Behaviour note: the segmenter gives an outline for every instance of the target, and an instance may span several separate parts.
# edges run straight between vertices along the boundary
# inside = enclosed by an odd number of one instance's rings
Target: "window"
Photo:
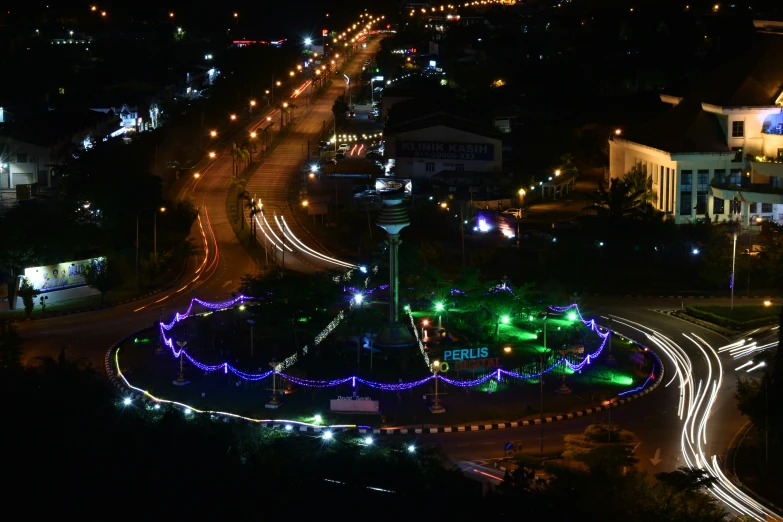
[[[772,203],[761,203],[761,213],[765,214],[769,214],[773,211],[772,207]]]
[[[735,155],[731,162],[742,162],[743,160],[742,154],[743,152],[743,147],[732,147],[732,153],[733,151]]]
[[[684,170],[681,172],[680,187],[680,215],[685,215],[690,216],[692,212],[692,170]]]
[[[740,138],[744,137],[744,121],[733,121],[732,124],[732,138]]]
[[[777,158],[778,160],[782,160],[783,158],[783,148],[778,148],[777,151]]]
[[[757,203],[753,202],[754,203],[749,203],[749,212],[750,214],[754,214],[757,213]]]
[[[465,165],[463,164],[455,164],[454,166],[456,171],[464,171],[465,169]]]
[[[27,163],[28,161],[28,157],[27,153],[17,153],[16,156],[16,162],[19,163]]]
[[[724,200],[720,198],[714,198],[713,201],[713,214],[716,215],[723,215],[725,210],[724,209],[725,205],[724,204]]]
[[[721,185],[725,183],[726,181],[726,173],[725,169],[715,169],[714,172],[714,180],[716,184]]]
[[[739,186],[741,183],[742,179],[741,170],[737,169],[731,169],[729,178],[728,183],[730,185],[735,185]]]
[[[705,215],[707,211],[707,204],[709,181],[709,170],[699,170],[697,174],[697,186],[696,209],[696,215]]]
[[[434,172],[435,170],[435,164],[430,162],[426,162],[428,163],[425,163],[425,171],[428,172]]]
[[[781,178],[779,177],[774,176],[770,176],[770,186],[773,188],[781,188],[782,183],[781,182]]]

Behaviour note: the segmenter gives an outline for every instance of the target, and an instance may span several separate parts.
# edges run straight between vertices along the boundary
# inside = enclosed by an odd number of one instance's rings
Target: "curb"
[[[160,292],[173,287],[175,285],[167,285],[169,286],[162,287],[143,295],[133,298],[111,304],[89,308],[81,309],[58,313],[54,313],[41,317],[37,317],[18,319],[9,320],[8,323],[18,323],[30,321],[36,321],[76,314],[96,311],[115,307],[133,302],[150,297]]]
[[[741,449],[742,443],[749,432],[752,428],[752,423],[748,421],[735,436],[731,442],[727,452],[733,452],[731,462],[732,468],[729,476],[733,481],[741,490],[772,511],[779,513],[783,513],[783,509],[760,495],[745,485],[741,480],[736,471],[736,459],[737,455]],[[733,447],[736,437],[742,433],[739,443]],[[725,467],[724,470],[728,471]]]
[[[359,433],[368,433],[389,435],[400,434],[445,433],[494,430],[532,426],[537,426],[541,424],[541,419],[523,421],[485,424],[471,424],[446,427],[428,428],[415,427],[413,426],[375,429],[359,429]],[[658,365],[661,370],[660,375],[656,377],[652,386],[605,406],[600,406],[544,418],[542,423],[546,424],[585,416],[611,409],[617,408],[652,392],[659,386],[664,374],[663,366],[659,357],[653,351],[648,351],[656,360]]]
[[[213,419],[222,417],[225,422],[232,420],[238,422],[243,421],[266,428],[283,428],[296,425],[299,432],[310,433],[318,433],[325,430],[332,431],[357,431],[361,434],[396,435],[447,433],[473,431],[485,431],[541,425],[540,419],[488,424],[472,424],[446,427],[428,428],[411,426],[388,428],[373,428],[366,426],[316,426],[299,424],[293,421],[262,421],[224,412],[208,412]],[[621,406],[638,399],[654,391],[662,382],[665,372],[662,362],[656,353],[647,349],[657,362],[660,372],[651,386],[611,403],[607,406],[600,406],[544,418],[544,424],[556,422],[589,415]],[[135,332],[115,342],[106,353],[104,360],[107,376],[114,387],[127,398],[140,399],[146,404],[155,404],[166,403],[185,409],[187,405],[164,400],[157,401],[129,387],[118,378],[112,363],[113,354],[119,345],[136,336],[139,332]],[[634,390],[629,390],[622,393],[628,393]]]
[[[611,294],[589,293],[585,293],[580,296],[587,297],[629,298],[664,299],[718,299],[731,298],[730,294],[706,295],[678,295],[624,294]],[[734,295],[734,299],[752,299],[775,298],[780,298],[781,294],[769,294],[765,295],[741,296]]]

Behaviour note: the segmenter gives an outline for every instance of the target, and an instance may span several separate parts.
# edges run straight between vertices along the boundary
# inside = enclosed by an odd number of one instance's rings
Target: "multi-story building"
[[[661,95],[661,100],[673,107],[642,125],[625,132],[618,131],[610,140],[610,178],[620,178],[637,168],[652,177],[653,187],[657,194],[656,207],[680,224],[702,219],[725,222],[740,213],[746,227],[752,218],[783,222],[783,22],[755,22],[759,32],[759,45],[748,55],[720,69],[689,97]]]

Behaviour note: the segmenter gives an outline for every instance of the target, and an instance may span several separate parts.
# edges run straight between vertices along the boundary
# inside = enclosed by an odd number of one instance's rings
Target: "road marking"
[[[660,456],[660,452],[661,452],[660,448],[657,448],[653,459],[652,457],[650,460],[653,466],[657,466],[661,461]]]
[[[635,445],[634,446],[632,450],[632,452],[633,454],[636,450],[641,444],[641,442],[640,442]]]
[[[228,281],[227,281],[222,285],[222,289],[223,288],[232,283],[234,281],[230,280]]]

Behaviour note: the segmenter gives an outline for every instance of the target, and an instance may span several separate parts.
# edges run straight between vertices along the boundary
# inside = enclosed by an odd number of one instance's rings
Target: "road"
[[[191,239],[196,249],[195,255],[190,258],[182,274],[170,289],[141,300],[94,312],[64,316],[19,323],[18,327],[25,343],[24,361],[29,364],[37,357],[56,357],[63,348],[67,348],[67,356],[72,359],[82,359],[101,369],[106,349],[119,339],[141,329],[156,325],[161,318],[186,309],[192,296],[211,301],[225,301],[239,287],[242,276],[258,271],[258,266],[237,239],[226,212],[227,183],[232,175],[232,160],[228,150],[228,140],[215,150],[217,156],[202,170],[183,184],[177,198],[190,197],[199,209],[198,219],[192,227]],[[290,135],[259,168],[253,175],[253,183],[247,190],[269,198],[268,203],[283,203],[286,196],[285,186],[290,176],[298,172],[301,155],[297,155],[302,142],[320,133],[321,121],[331,110],[334,99],[345,91],[339,81],[321,97],[308,117],[304,118]],[[274,109],[268,116],[260,114],[238,125],[234,132],[237,136],[243,132],[258,131],[269,125],[279,129],[279,109]],[[300,270],[312,270],[318,268],[318,263],[306,264],[302,254],[285,258],[287,267]],[[353,62],[360,67],[365,55],[378,45],[368,43],[367,48],[358,53]],[[309,81],[302,81],[288,99],[297,101],[297,91],[308,92]],[[289,220],[290,229],[299,237],[307,236],[294,220]],[[357,69],[355,64],[351,69],[352,73]]]
[[[719,481],[712,491],[732,512],[749,516],[757,520],[783,520],[739,491],[724,475],[720,459],[745,420],[737,410],[734,389],[738,375],[744,375],[757,364],[750,362],[755,348],[771,343],[775,331],[753,332],[759,338],[756,346],[747,340],[734,350],[728,349],[730,339],[656,310],[679,309],[680,300],[617,298],[591,301],[590,308],[599,323],[648,346],[660,356],[666,368],[663,385],[639,401],[611,410],[611,422],[636,434],[638,441],[634,451],[640,469],[653,473],[675,470],[679,466],[700,466]],[[503,474],[487,463],[504,456],[504,444],[509,441],[521,446],[523,452],[534,454],[540,451],[540,426],[531,426],[501,430],[422,435],[420,442],[439,445],[460,467],[479,480],[495,484]],[[563,449],[563,435],[580,432],[590,423],[609,420],[607,411],[590,416],[544,425],[544,451]]]
[[[332,107],[336,98],[345,94],[346,85],[340,75],[320,98],[313,102],[308,102],[308,112],[297,123],[284,142],[279,145],[270,159],[260,165],[248,182],[246,190],[260,200],[264,207],[264,214],[258,217],[258,239],[272,247],[279,265],[283,263],[283,243],[285,243],[285,267],[294,271],[310,272],[321,269],[344,269],[354,266],[333,256],[327,248],[317,242],[301,224],[291,209],[299,204],[296,192],[291,193],[291,188],[297,189],[302,166],[308,163],[307,150],[317,151],[318,139],[324,129],[329,129],[333,118]],[[360,71],[365,59],[377,51],[379,39],[367,40],[367,46],[359,49],[344,73],[350,78],[355,77]],[[304,95],[311,89],[304,89]],[[300,99],[300,109],[303,104]]]

